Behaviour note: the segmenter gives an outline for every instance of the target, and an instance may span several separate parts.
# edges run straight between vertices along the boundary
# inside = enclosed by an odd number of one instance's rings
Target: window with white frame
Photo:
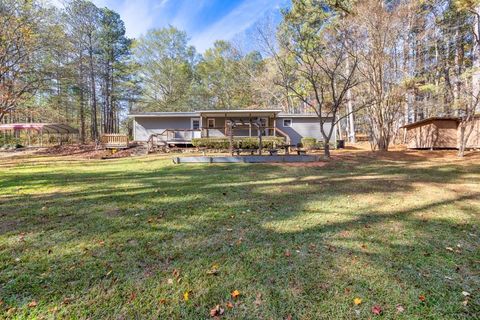
[[[213,118],[209,118],[207,121],[207,127],[210,128],[215,128],[215,119]]]
[[[200,127],[200,119],[191,119],[191,129],[196,130],[198,130]]]
[[[292,125],[292,119],[283,119],[283,127],[291,127]]]

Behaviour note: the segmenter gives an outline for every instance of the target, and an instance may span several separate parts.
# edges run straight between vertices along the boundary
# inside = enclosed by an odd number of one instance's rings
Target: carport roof
[[[56,123],[13,123],[11,124],[0,124],[0,131],[24,130],[34,130],[40,133],[47,133],[68,134],[76,134],[80,131],[68,125]]]

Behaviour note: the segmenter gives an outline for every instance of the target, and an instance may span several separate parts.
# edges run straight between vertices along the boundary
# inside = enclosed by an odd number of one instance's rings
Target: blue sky
[[[138,37],[149,29],[172,25],[187,32],[191,40],[191,44],[195,46],[199,52],[203,52],[207,48],[212,46],[213,42],[218,39],[229,40],[251,28],[259,19],[269,14],[276,14],[282,8],[288,5],[289,0],[91,0],[99,7],[107,7],[118,12],[125,23],[128,37]],[[57,2],[62,0],[51,0]]]

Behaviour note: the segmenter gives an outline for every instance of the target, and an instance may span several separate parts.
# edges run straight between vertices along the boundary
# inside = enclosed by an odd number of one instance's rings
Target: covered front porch
[[[244,111],[234,110],[230,111],[224,110],[201,111],[199,119],[192,119],[193,124],[191,128],[196,129],[197,125],[200,132],[200,137],[204,138],[219,137],[249,137],[287,135],[279,132],[276,123],[277,116],[280,110],[258,110]]]

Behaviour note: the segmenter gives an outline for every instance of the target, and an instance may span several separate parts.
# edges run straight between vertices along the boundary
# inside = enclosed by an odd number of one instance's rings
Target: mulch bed
[[[55,146],[47,148],[41,149],[35,153],[39,155],[58,156],[71,156],[86,159],[109,159],[129,157],[135,152],[135,146],[127,149],[119,150],[117,152],[113,152],[110,150],[100,149],[96,149],[95,144],[74,144],[68,145]]]

